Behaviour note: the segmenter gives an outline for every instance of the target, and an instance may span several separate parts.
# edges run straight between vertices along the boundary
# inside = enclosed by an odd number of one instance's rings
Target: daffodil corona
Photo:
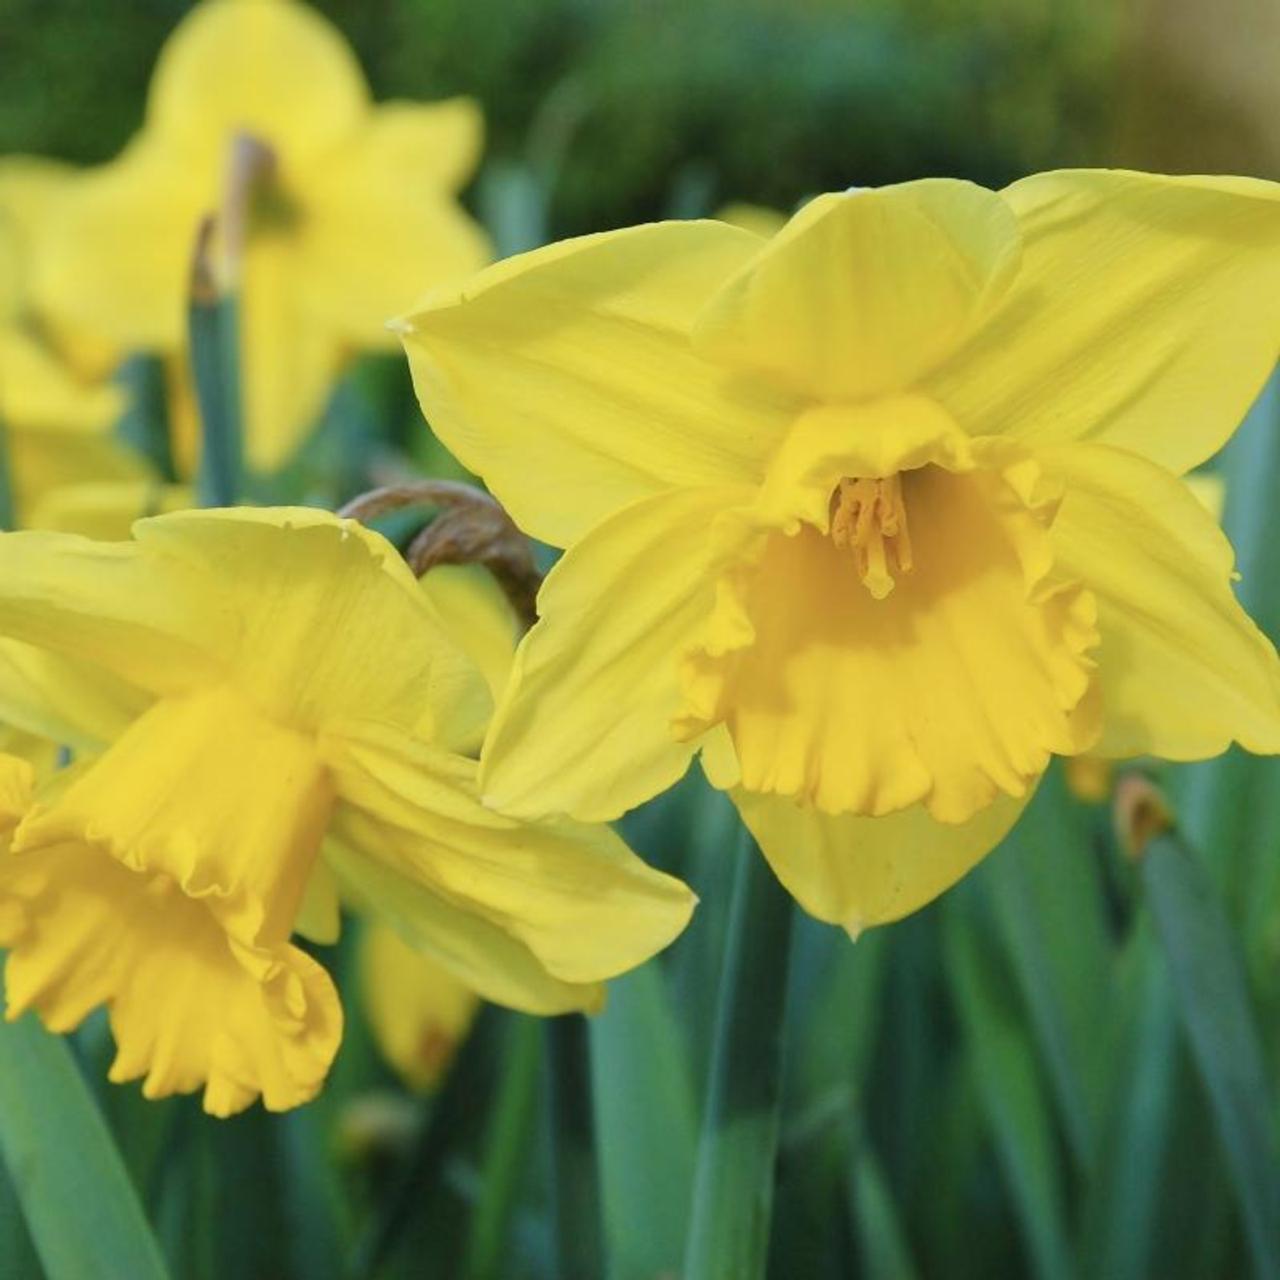
[[[17,533],[0,537],[0,633],[31,646],[16,651],[49,659],[23,668],[29,685],[44,687],[50,737],[78,734],[78,760],[38,789],[27,804],[7,804],[13,841],[0,866],[0,944],[10,948],[5,971],[9,1017],[33,1006],[54,1030],[69,1030],[97,1005],[107,1005],[118,1048],[112,1079],[144,1078],[148,1097],[203,1087],[208,1111],[229,1115],[260,1094],[270,1109],[295,1106],[318,1091],[341,1035],[339,999],[324,969],[290,940],[295,930],[319,942],[336,937],[339,897],[380,918],[481,996],[539,1013],[597,1007],[603,980],[647,958],[682,929],[694,901],[682,884],[645,867],[608,829],[565,822],[529,828],[480,804],[474,755],[493,703],[482,656],[495,650],[492,629],[466,644],[475,627],[455,608],[454,634],[434,601],[441,588],[420,586],[387,542],[352,521],[305,509],[182,512],[138,522],[134,541],[103,544],[69,534]],[[0,682],[0,716],[7,713],[14,681]]]
[[[779,876],[809,911],[854,930],[913,911],[959,877],[1010,828],[1053,755],[1209,757],[1236,740],[1255,752],[1280,751],[1280,664],[1231,593],[1232,553],[1180,476],[1227,440],[1273,366],[1280,337],[1280,189],[1266,182],[1087,171],[1037,175],[997,193],[949,179],[819,197],[769,240],[717,222],[656,224],[560,244],[490,268],[461,292],[436,294],[401,326],[420,398],[434,429],[532,534],[568,550],[549,577],[485,747],[480,779],[488,802],[511,813],[610,818],[670,785],[699,750],[711,780],[729,790]]]

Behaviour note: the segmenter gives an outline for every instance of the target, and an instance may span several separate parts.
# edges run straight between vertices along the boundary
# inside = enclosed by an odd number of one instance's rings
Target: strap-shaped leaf
[[[163,1280],[167,1272],[134,1188],[108,1130],[65,1041],[46,1032],[31,1015],[0,1026],[0,1150],[48,1280],[108,1280],[126,1276],[133,1280]]]

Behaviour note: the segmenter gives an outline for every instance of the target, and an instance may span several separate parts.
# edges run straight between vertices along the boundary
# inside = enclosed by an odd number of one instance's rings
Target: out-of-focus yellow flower
[[[46,494],[60,485],[90,480],[136,481],[145,476],[144,464],[116,441],[111,432],[125,405],[121,390],[100,380],[112,364],[110,355],[67,331],[53,332],[40,324],[31,307],[30,272],[45,225],[75,179],[66,166],[25,156],[0,160],[0,421],[4,430],[15,509],[23,522]]]
[[[367,1016],[380,1050],[410,1088],[428,1090],[438,1082],[475,1015],[479,1002],[474,992],[441,964],[405,943],[392,927],[375,923],[366,927],[361,939],[361,984]]]
[[[1068,788],[1075,798],[1087,804],[1101,804],[1110,797],[1115,769],[1113,761],[1087,753],[1064,760],[1064,774]],[[1211,515],[1216,523],[1221,523],[1225,499],[1225,482],[1220,474],[1206,471],[1189,474],[1182,478],[1191,492]]]
[[[712,780],[728,789],[781,879],[810,912],[854,930],[909,913],[955,881],[1011,827],[1051,755],[1208,757],[1236,740],[1255,752],[1280,750],[1280,662],[1231,593],[1232,553],[1219,530],[1179,477],[1223,444],[1274,365],[1280,330],[1280,189],[1264,182],[1083,171],[1036,175],[998,193],[947,179],[819,197],[769,241],[721,223],[662,223],[556,245],[488,269],[460,293],[440,293],[402,325],[419,395],[436,432],[532,534],[569,550],[550,573],[484,750],[485,799],[508,812],[610,818],[674,782],[699,749]]]
[[[0,628],[21,655],[51,653],[53,666],[24,673],[47,690],[48,736],[65,740],[68,719],[95,756],[55,776],[18,828],[0,880],[0,944],[11,948],[6,973],[10,1017],[34,1006],[52,1029],[68,1030],[97,1005],[107,1004],[118,1048],[111,1079],[144,1078],[147,1097],[205,1087],[205,1109],[225,1116],[261,1094],[269,1109],[295,1106],[318,1091],[340,1038],[341,1011],[325,971],[288,940],[295,928],[320,941],[337,935],[339,895],[383,920],[486,998],[540,1013],[599,1006],[602,981],[639,963],[670,941],[687,922],[694,900],[683,884],[646,868],[608,828],[560,822],[530,827],[486,809],[479,800],[476,761],[461,752],[478,740],[493,703],[484,675],[450,639],[426,594],[385,539],[352,522],[310,509],[240,510],[167,514],[138,522],[133,542],[100,543],[69,535],[28,532],[0,536]],[[68,697],[67,682],[95,676],[86,694]],[[0,714],[20,722],[7,700],[0,680]]]
[[[252,192],[241,281],[242,364],[249,462],[262,470],[282,463],[320,414],[334,378],[350,349],[390,346],[384,322],[431,285],[465,276],[489,258],[487,241],[453,198],[476,164],[483,130],[476,105],[462,98],[430,105],[400,102],[374,107],[354,55],[325,19],[291,0],[208,0],[183,21],[163,49],[151,83],[145,127],[118,159],[85,178],[60,210],[37,277],[40,304],[56,320],[104,335],[124,348],[176,352],[184,346],[187,276],[198,222],[221,205],[230,155],[238,137],[266,146],[274,164]]]
[[[119,541],[127,539],[134,523],[140,518],[187,509],[195,505],[194,493],[185,486],[165,485],[153,480],[129,481],[88,481],[60,486],[49,491],[34,506],[23,524],[30,529],[68,532],[106,541]]]

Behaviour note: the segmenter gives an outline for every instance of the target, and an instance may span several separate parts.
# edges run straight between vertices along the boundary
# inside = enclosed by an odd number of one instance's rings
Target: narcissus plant
[[[769,240],[717,222],[665,223],[561,243],[488,269],[462,290],[434,295],[402,325],[420,399],[435,432],[485,481],[529,533],[568,550],[549,576],[486,745],[480,783],[488,803],[511,814],[611,818],[672,784],[699,750],[711,781],[728,790],[778,875],[809,912],[854,931],[913,911],[955,881],[1010,829],[1052,756],[1207,758],[1237,741],[1256,753],[1280,751],[1280,663],[1231,592],[1232,549],[1181,478],[1230,437],[1274,364],[1280,339],[1280,188],[1259,181],[1083,171],[1036,175],[997,193],[949,179],[821,196]]]
[[[58,216],[37,276],[39,303],[51,318],[112,339],[120,348],[175,353],[184,347],[188,272],[200,219],[222,208],[237,154],[256,154],[254,173],[234,215],[243,225],[223,232],[246,237],[237,285],[241,298],[241,352],[248,460],[259,471],[284,462],[323,409],[334,379],[351,350],[391,345],[384,323],[428,286],[466,275],[488,260],[489,243],[453,198],[477,164],[482,124],[475,103],[461,99],[431,104],[396,102],[374,107],[355,56],[324,18],[292,0],[209,0],[195,8],[165,44],[151,83],[145,127],[118,159],[87,176]]]
[[[103,544],[69,534],[17,533],[0,537],[0,631],[52,659],[23,669],[28,683],[46,680],[51,738],[78,731],[78,760],[39,789],[19,819],[0,869],[0,944],[10,949],[4,975],[9,1017],[34,1007],[51,1029],[70,1030],[95,1006],[107,1006],[118,1049],[112,1079],[144,1078],[149,1097],[204,1087],[205,1109],[225,1116],[261,1095],[269,1109],[297,1106],[318,1091],[342,1033],[339,1000],[325,969],[290,940],[295,931],[320,942],[337,936],[340,896],[388,924],[478,995],[543,1014],[599,1006],[602,981],[647,959],[685,926],[694,898],[682,884],[643,865],[608,828],[563,821],[531,827],[481,805],[474,754],[493,704],[483,669],[452,637],[432,599],[385,540],[352,521],[301,508],[165,514],[136,524],[133,541]]]

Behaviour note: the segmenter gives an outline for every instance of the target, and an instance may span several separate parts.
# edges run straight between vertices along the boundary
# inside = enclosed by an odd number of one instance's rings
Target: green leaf
[[[553,1176],[552,1191],[552,1214],[558,1264],[557,1275],[564,1280],[598,1280],[603,1271],[603,1226],[587,1019],[581,1014],[568,1014],[544,1019]]]
[[[850,1187],[850,1206],[855,1228],[855,1236],[866,1280],[913,1280],[917,1273],[900,1219],[886,1180],[874,1153],[868,1145],[862,1144],[854,1157]]]
[[[592,1065],[609,1275],[618,1280],[640,1280],[678,1270],[687,1230],[698,1128],[692,1082],[681,1032],[670,1006],[661,965],[656,960],[611,983],[606,1010],[591,1022]]]
[[[746,833],[738,850],[726,955],[721,975],[711,1063],[695,1179],[691,1225],[685,1257],[684,1280],[753,1280],[764,1275],[768,1252],[780,1110],[783,1035],[793,904]]]
[[[160,1253],[112,1138],[65,1041],[46,1032],[30,1014],[13,1023],[0,1024],[0,1149],[48,1280],[160,1280],[166,1273]]]
[[[1112,948],[1106,936],[1104,887],[1097,856],[1091,844],[1087,813],[1069,800],[1058,769],[1044,780],[1029,810],[1010,837],[987,860],[978,874],[991,902],[995,921],[1078,1168],[1086,1171],[1093,1163],[1107,1079],[1107,1065],[1112,1051],[1110,991]]]
[[[1018,1023],[1002,1005],[987,961],[981,952],[973,915],[965,910],[967,903],[953,897],[944,904],[943,922],[948,971],[992,1137],[1020,1221],[1035,1271],[1044,1280],[1068,1280],[1074,1272],[1064,1219],[1064,1196],[1049,1118],[1051,1113],[1029,1044]]]
[[[1237,942],[1208,874],[1175,833],[1168,833],[1150,841],[1142,861],[1143,878],[1157,932],[1167,958],[1177,1007],[1210,1099],[1242,1211],[1249,1245],[1258,1275],[1280,1276],[1280,1158],[1275,1129],[1275,1106],[1258,1029],[1254,1021]]]
[[[1110,1280],[1140,1280],[1151,1273],[1157,1211],[1171,1142],[1178,1057],[1177,1028],[1167,974],[1146,930],[1137,932],[1115,972],[1118,1015],[1124,1033],[1111,1058],[1114,1080],[1094,1175],[1088,1183],[1082,1217],[1083,1274],[1105,1276]]]

